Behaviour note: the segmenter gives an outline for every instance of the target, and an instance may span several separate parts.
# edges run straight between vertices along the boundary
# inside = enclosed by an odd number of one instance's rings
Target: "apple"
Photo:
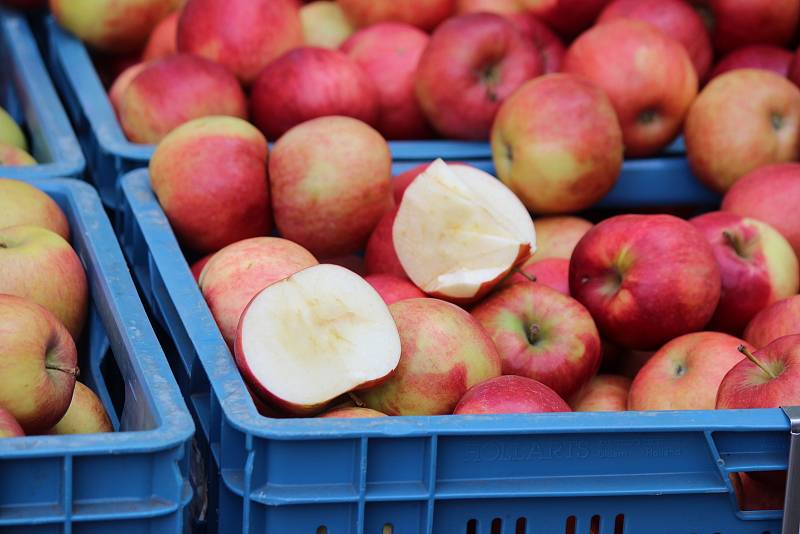
[[[103,404],[93,391],[81,383],[76,381],[70,404],[64,416],[50,429],[49,433],[59,435],[82,434],[89,434],[113,432],[113,427]]]
[[[316,0],[300,7],[299,14],[303,35],[303,41],[305,45],[336,49],[355,31],[354,26],[347,18],[340,5],[334,1],[326,0]]]
[[[298,4],[293,0],[190,0],[182,10],[177,29],[177,51],[197,55],[221,64],[231,71],[243,84],[248,85],[253,82],[265,66],[285,52],[302,44],[303,38]]]
[[[575,247],[580,240],[593,226],[591,222],[580,217],[568,215],[560,216],[537,217],[535,223],[537,238],[537,251],[528,263],[540,261],[549,258],[559,258],[570,259]]]
[[[796,160],[800,155],[800,89],[785,78],[772,72],[756,69],[739,69],[722,74],[711,80],[693,103],[686,119],[684,134],[687,155],[692,171],[702,183],[715,190],[724,193],[741,177],[768,164]]]
[[[626,411],[628,394],[631,384],[631,380],[625,376],[606,374],[595,376],[571,398],[570,405],[573,411],[580,412],[605,412]]]
[[[724,196],[722,202],[722,210],[763,221],[771,225],[783,235],[793,247],[796,255],[800,256],[800,212],[797,208],[800,204],[800,163],[784,163],[764,166],[751,171],[736,182]]]
[[[411,25],[395,22],[383,22],[360,30],[344,42],[340,49],[356,62],[372,80],[377,90],[379,111],[376,126],[379,132],[389,139],[416,139],[430,137],[430,130],[415,94],[415,76],[420,58],[430,39],[426,33]]]
[[[573,38],[591,26],[601,11],[610,0],[518,0],[519,5],[524,9],[533,14],[564,37]]]
[[[363,277],[366,273],[364,262],[364,258],[358,253],[354,253],[350,254],[346,254],[337,256],[322,258],[320,259],[320,263],[325,263],[337,265],[344,267]]]
[[[518,13],[523,10],[516,0],[456,0],[456,14],[463,14],[475,12],[487,12],[501,14],[509,14]]]
[[[0,439],[5,438],[20,437],[25,435],[23,430],[11,413],[0,407]]]
[[[65,0],[50,0],[49,5],[54,17],[59,24],[80,39],[96,49],[115,53],[136,51],[144,44],[154,26],[160,21],[180,6],[182,0],[91,0],[87,1]]]
[[[700,231],[686,221],[670,215],[618,215],[600,222],[585,234],[573,252],[570,265],[570,293],[592,313],[602,335],[622,347],[641,350],[653,349],[678,336],[702,329],[712,316],[719,300],[721,285],[720,271],[711,246]]]
[[[648,156],[658,153],[678,135],[687,112],[697,93],[698,84],[697,75],[686,50],[681,44],[648,23],[632,19],[618,19],[593,27],[577,38],[567,50],[563,71],[585,76],[607,94],[616,111],[620,123],[627,156]]]
[[[620,375],[633,379],[655,353],[657,351],[643,351],[624,349],[618,357],[618,362],[613,369]],[[605,360],[605,353],[603,357]]]
[[[392,182],[395,202],[398,206],[402,200],[405,191],[417,176],[427,169],[433,161],[429,161],[417,165],[393,177]],[[448,164],[456,173],[460,172],[458,167],[473,167],[463,162],[448,162]]]
[[[177,53],[177,29],[180,11],[175,11],[160,22],[155,27],[150,34],[144,48],[142,55],[142,61],[145,62],[165,57]]]
[[[306,268],[268,286],[257,294],[246,307],[239,322],[235,346],[236,362],[244,377],[258,395],[293,413],[306,415],[321,411],[326,404],[343,393],[372,386],[386,379],[398,365],[401,353],[400,336],[388,308],[376,291],[362,278],[343,267],[322,264]]]
[[[725,72],[737,69],[746,68],[762,69],[774,72],[787,78],[794,55],[791,51],[771,45],[752,45],[747,47],[737,49],[725,56],[717,62],[709,77],[713,78]]]
[[[402,347],[400,361],[394,374],[380,385],[367,389],[359,394],[366,406],[390,415],[439,415],[450,414],[468,389],[480,382],[501,375],[500,357],[491,339],[476,320],[467,312],[455,305],[437,299],[425,298],[402,300],[390,305],[389,309],[399,332]]]
[[[694,218],[689,221],[703,233],[711,245],[720,267],[722,285],[720,298],[716,311],[709,324],[710,329],[723,331],[735,335],[740,335],[751,319],[762,309],[780,299],[797,294],[800,284],[800,270],[798,260],[789,243],[772,226],[758,220],[744,217],[728,212],[717,211],[707,213]]]
[[[320,418],[344,418],[348,419],[355,418],[365,418],[384,417],[387,415],[378,411],[363,407],[351,406],[332,409],[319,415]]]
[[[412,282],[429,295],[460,303],[473,302],[487,293],[515,267],[525,261],[535,249],[535,230],[530,215],[524,206],[510,190],[489,174],[475,168],[463,166],[456,171],[438,158],[428,169],[417,177],[405,192],[392,228],[392,238],[399,261]]]
[[[567,403],[554,391],[541,382],[521,376],[508,375],[489,379],[470,388],[458,403],[454,410],[453,415],[482,414],[544,413],[553,412],[568,412],[572,411]]]
[[[24,134],[17,122],[0,106],[0,143],[15,146],[23,150],[27,150],[28,148],[27,142]]]
[[[471,310],[472,314],[480,323],[492,339],[501,357],[503,374],[524,376],[538,381],[553,389],[560,396],[568,398],[587,383],[596,373],[600,365],[601,343],[595,323],[587,310],[575,300],[541,284],[527,282],[514,284],[495,292]]]
[[[715,408],[718,388],[726,373],[741,361],[742,357],[736,349],[744,342],[740,339],[720,332],[696,332],[675,338],[659,349],[644,365],[633,380],[628,397],[628,410],[711,410]]]
[[[397,211],[396,207],[383,215],[368,238],[364,254],[365,271],[370,275],[376,275],[380,274],[391,275],[403,279],[408,279],[407,275],[397,256],[392,235],[392,230]]]
[[[744,332],[744,338],[751,344],[757,348],[763,348],[777,338],[794,334],[800,334],[800,296],[796,295],[778,301],[760,311],[750,320]]]
[[[337,0],[348,17],[359,27],[366,27],[380,22],[391,21],[398,21],[413,25],[423,30],[430,31],[453,14],[456,0]]]
[[[520,282],[536,282],[555,290],[566,296],[570,296],[569,289],[569,260],[562,258],[548,258],[543,260],[532,262],[530,261],[519,268],[519,272],[514,272],[500,284],[501,287]]]
[[[215,253],[201,273],[198,284],[225,341],[232,349],[235,341],[237,327],[242,313],[253,297],[266,287],[299,271],[318,263],[312,254],[296,243],[277,237],[254,237],[230,244]]]
[[[215,116],[192,120],[180,126],[167,135],[154,152],[149,165],[151,185],[176,235],[185,246],[200,253],[209,253],[242,239],[267,234],[271,228],[267,168],[268,149],[266,140],[258,130],[246,121],[233,117]]]
[[[284,54],[264,68],[254,82],[251,91],[251,117],[255,125],[271,140],[277,139],[293,127],[315,118],[336,115],[351,117],[373,125],[377,124],[379,113],[379,97],[374,83],[359,65],[344,53],[337,50],[311,47],[298,47]]]
[[[366,276],[365,279],[380,295],[386,303],[388,305],[398,301],[413,298],[423,298],[427,296],[407,279],[387,274],[375,274]]]
[[[204,116],[225,115],[243,118],[247,117],[246,98],[235,77],[222,66],[202,58],[185,54],[176,54],[149,63],[130,81],[122,93],[117,111],[124,134],[134,143],[157,143],[173,129],[190,120]]]
[[[349,117],[332,116],[317,118],[294,127],[275,143],[269,162],[270,183],[275,222],[282,236],[303,246],[316,256],[323,258],[353,253],[362,249],[373,229],[393,204],[390,178],[391,168],[391,155],[387,144],[380,134],[365,123]]]
[[[543,73],[546,74],[560,71],[566,51],[566,49],[560,38],[549,28],[545,24],[529,13],[520,12],[509,16],[510,20],[515,23],[518,29],[526,39],[532,42],[541,55],[543,64]]]
[[[762,510],[784,510],[785,498],[785,486],[786,472],[781,472],[784,484],[776,484],[763,481],[757,476],[752,475],[756,473],[740,472],[737,473],[740,480],[740,484],[735,486],[738,504],[740,509],[745,511]],[[766,472],[772,474],[777,472]],[[755,472],[760,474],[763,472]]]
[[[24,150],[12,145],[0,143],[0,167],[5,166],[24,166],[37,165],[37,161],[29,154]]]
[[[711,66],[713,58],[713,52],[710,35],[702,19],[696,10],[683,0],[614,0],[604,8],[597,20],[597,25],[622,18],[637,19],[651,24],[661,30],[684,46],[695,68],[699,80],[704,80]]]
[[[88,288],[86,276],[80,259],[68,242],[59,235],[41,227],[20,225],[0,229],[0,294],[7,294],[29,299],[46,308],[64,325],[74,340],[79,340],[88,309]],[[20,421],[24,428],[26,423]]]
[[[69,239],[70,231],[66,216],[56,202],[49,196],[37,188],[19,180],[0,178],[0,228],[19,225],[29,225],[43,227],[56,233],[65,239]]]
[[[67,410],[71,400],[76,376],[78,372],[76,347],[70,334],[54,315],[43,307],[30,300],[7,294],[0,294],[0,323],[3,327],[0,331],[0,376],[5,377],[0,383],[0,407],[12,415],[28,435],[45,432],[61,419]]]
[[[116,114],[121,107],[124,93],[129,86],[131,82],[146,66],[146,62],[139,62],[128,67],[117,76],[108,91],[108,97]]]
[[[584,78],[568,74],[550,74],[527,82],[505,101],[498,112],[491,131],[492,156],[498,177],[516,193],[528,208],[536,213],[558,213],[579,211],[591,206],[608,193],[617,181],[623,163],[623,133],[611,103],[603,91]]]
[[[787,74],[788,79],[792,81],[796,85],[800,85],[800,55],[796,51],[793,55]]]
[[[739,351],[746,356],[726,374],[720,385],[716,402],[716,409],[774,408],[800,405],[800,388],[796,385],[800,379],[800,335],[790,335],[778,338],[759,350],[752,352],[744,345],[739,346]]]
[[[190,269],[194,278],[198,283],[203,270],[205,266],[210,260],[213,256],[214,252],[207,254],[196,261],[190,266]]]
[[[525,39],[514,23],[500,15],[488,13],[472,13],[448,19],[435,30],[419,61],[416,76],[416,96],[427,118],[438,132],[448,138],[484,140],[488,137],[495,116],[501,104],[526,81],[544,73],[543,59],[534,44]]]

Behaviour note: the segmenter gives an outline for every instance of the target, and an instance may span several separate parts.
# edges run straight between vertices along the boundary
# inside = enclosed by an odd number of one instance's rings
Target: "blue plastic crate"
[[[82,178],[85,168],[85,161],[76,137],[48,74],[26,19],[17,13],[0,7],[0,105],[21,125],[28,141],[29,150],[39,164],[31,166],[0,167],[0,174],[5,177],[24,179],[65,177]]]
[[[203,299],[164,214],[150,188],[146,169],[131,172],[121,179],[118,236],[157,323],[169,334],[175,346],[164,346],[199,430],[197,439],[208,456],[208,524],[210,532],[303,532],[335,534],[390,533],[587,533],[593,521],[599,522],[598,534],[780,533],[781,512],[739,512],[727,474],[738,471],[786,469],[790,426],[782,410],[588,413],[487,416],[394,417],[369,420],[271,419],[258,415],[231,355]]]
[[[117,432],[97,435],[46,436],[0,439],[0,533],[121,533],[177,534],[187,530],[192,490],[189,482],[187,446],[195,428],[140,300],[111,226],[95,191],[87,184],[73,180],[55,179],[31,181],[57,201],[69,219],[73,245],[86,269],[91,295],[91,307],[84,334],[78,344],[81,379],[99,395]]]

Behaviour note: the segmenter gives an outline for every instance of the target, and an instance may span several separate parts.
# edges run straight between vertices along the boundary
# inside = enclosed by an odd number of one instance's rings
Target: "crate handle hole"
[[[466,529],[466,534],[476,534],[477,532],[477,520],[475,519],[471,519],[467,522]]]
[[[517,519],[516,524],[515,534],[526,534],[526,522],[527,524],[526,518],[522,517],[521,517]]]
[[[389,523],[385,523],[387,524],[384,524],[382,534],[393,534],[393,525]]]
[[[590,527],[590,533],[592,534],[599,533],[600,531],[600,517],[599,515],[595,515],[591,518]]]
[[[565,534],[575,534],[576,526],[576,518],[573,514],[573,516],[569,516],[566,521],[565,528]]]
[[[491,523],[491,534],[501,534],[502,526],[502,522],[501,518],[494,518]]]
[[[624,514],[618,514],[615,519],[615,531],[614,529],[615,534],[623,534],[624,526]]]
[[[327,527],[323,525],[320,525],[316,530],[316,534],[327,534]]]

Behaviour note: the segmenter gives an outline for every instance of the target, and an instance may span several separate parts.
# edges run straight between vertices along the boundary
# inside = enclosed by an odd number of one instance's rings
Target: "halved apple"
[[[474,167],[462,165],[450,167],[438,158],[410,184],[404,195],[393,226],[393,239],[398,258],[410,279],[429,295],[458,303],[468,303],[482,297],[515,266],[529,257],[535,250],[535,230],[530,214],[513,192],[491,175]]]
[[[360,276],[338,265],[322,264],[304,269],[263,289],[248,304],[239,322],[235,348],[236,361],[245,379],[256,394],[294,414],[307,415],[320,411],[329,401],[349,391],[375,385],[390,375],[398,365],[400,357],[400,340],[397,328],[388,308],[378,293]]]

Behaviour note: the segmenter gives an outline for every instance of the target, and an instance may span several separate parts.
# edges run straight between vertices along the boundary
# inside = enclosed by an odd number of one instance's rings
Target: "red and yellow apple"
[[[76,382],[70,404],[64,416],[50,429],[49,433],[58,435],[87,434],[113,432],[113,427],[106,411],[101,401],[93,391],[80,382]]]
[[[12,179],[0,178],[0,228],[19,225],[29,225],[42,227],[52,231],[65,239],[69,239],[70,231],[65,214],[54,200],[39,189],[25,182]]]
[[[744,333],[744,338],[755,347],[761,349],[779,337],[796,334],[800,334],[800,296],[796,295],[778,301],[760,311],[748,324]]]
[[[605,374],[595,376],[571,398],[570,405],[573,411],[580,412],[593,412],[626,411],[628,395],[631,384],[631,380],[625,376]]]
[[[177,53],[177,29],[180,11],[175,11],[156,25],[149,36],[142,53],[142,61],[145,62],[165,57]]]
[[[470,388],[458,403],[453,412],[454,415],[533,413],[564,412],[571,412],[570,406],[554,391],[540,382],[526,377],[509,375],[489,379]]]

